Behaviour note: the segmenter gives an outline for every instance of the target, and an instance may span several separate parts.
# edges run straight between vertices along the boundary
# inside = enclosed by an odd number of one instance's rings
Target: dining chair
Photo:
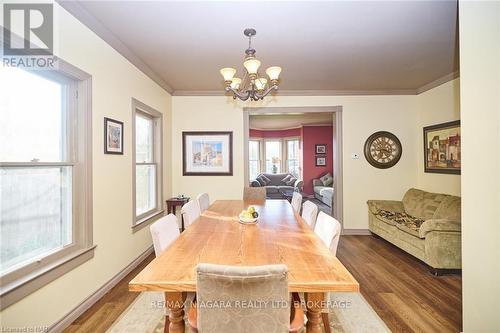
[[[197,276],[197,305],[190,308],[188,315],[188,323],[195,332],[199,331],[204,333],[263,332],[297,332],[304,326],[304,314],[300,306],[294,302],[292,308],[275,305],[280,304],[286,304],[290,299],[288,288],[288,277],[286,265],[244,266],[231,266],[200,263],[196,268]],[[229,304],[229,306],[203,306],[210,304]],[[241,304],[253,304],[259,306],[245,306]]]
[[[197,200],[200,212],[201,213],[202,213],[206,210],[207,210],[210,204],[209,196],[208,193],[202,193],[197,196]]]
[[[262,202],[266,200],[266,188],[262,187],[245,187],[244,189],[243,196],[243,200],[246,201],[262,201]]]
[[[318,206],[311,201],[305,201],[303,205],[302,206],[302,213],[301,215],[302,217],[310,227],[314,230],[318,213]]]
[[[341,230],[341,226],[339,221],[323,212],[320,212],[317,219],[314,231],[329,249],[332,254],[336,256]],[[322,312],[322,319],[325,330],[326,333],[330,333],[330,330],[328,314],[328,310],[324,309]],[[328,294],[327,292],[324,299],[328,300]]]
[[[190,201],[188,202],[182,206],[181,210],[181,214],[184,222],[185,228],[188,228],[200,215],[200,209],[197,201]]]
[[[155,254],[156,258],[164,251],[177,239],[180,234],[176,216],[174,214],[170,214],[161,218],[155,222],[150,226],[150,232],[152,237]],[[170,322],[169,317],[169,311],[167,307],[165,307],[165,319],[164,332],[167,333],[169,332],[169,326]]]
[[[295,209],[293,210],[299,214],[300,214],[300,212],[302,201],[302,196],[301,194],[297,192],[293,192],[292,198],[291,201],[292,208]]]

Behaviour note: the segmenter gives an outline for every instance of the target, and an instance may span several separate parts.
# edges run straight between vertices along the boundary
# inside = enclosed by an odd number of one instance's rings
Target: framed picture
[[[109,118],[104,117],[104,154],[119,154],[123,155],[123,136],[124,138],[123,129],[123,122],[122,122]]]
[[[183,132],[183,176],[210,176],[214,175],[225,176],[229,176],[233,175],[232,146],[232,132]]]
[[[327,145],[325,144],[316,144],[315,147],[316,154],[326,154],[326,149]]]
[[[459,120],[426,127],[423,128],[424,146],[424,167],[425,172],[430,173],[461,174],[461,141],[460,122]]]
[[[319,166],[326,166],[326,157],[324,156],[316,156],[316,164],[314,165]]]

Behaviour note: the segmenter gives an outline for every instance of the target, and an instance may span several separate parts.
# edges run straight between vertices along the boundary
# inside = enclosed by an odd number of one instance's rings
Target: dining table
[[[135,292],[160,291],[165,293],[166,304],[170,310],[170,324],[169,329],[171,333],[184,333],[184,306],[187,293],[196,291],[196,266],[200,263],[207,263],[227,265],[246,266],[285,264],[288,270],[289,292],[304,293],[307,320],[306,333],[321,333],[321,311],[328,305],[325,299],[325,292],[359,292],[359,284],[350,273],[287,201],[274,199],[265,201],[219,200],[212,203],[164,252],[149,263],[129,284],[129,290]],[[244,224],[239,222],[239,213],[252,205],[259,215],[257,224]]]

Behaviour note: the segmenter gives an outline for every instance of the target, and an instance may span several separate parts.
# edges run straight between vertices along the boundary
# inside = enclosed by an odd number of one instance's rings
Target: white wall
[[[35,292],[1,312],[2,327],[49,326],[61,318],[146,250],[152,244],[147,227],[133,234],[131,229],[132,215],[132,188],[131,177],[132,167],[131,144],[131,98],[134,97],[163,113],[165,137],[170,137],[171,111],[171,96],[142,73],[72,16],[55,4],[55,9],[59,17],[59,26],[55,27],[60,39],[60,51],[58,55],[68,62],[92,75],[93,177],[93,232],[94,242],[97,246],[94,258]],[[124,121],[124,155],[103,155],[103,120],[104,116]],[[171,157],[169,144],[165,144],[164,192],[165,196],[170,195],[171,191],[170,165]]]
[[[227,97],[190,97],[174,96],[172,106],[173,112],[172,145],[173,163],[172,168],[173,194],[185,194],[191,197],[202,191],[209,192],[211,200],[220,199],[241,198],[244,181],[243,130],[243,106],[287,107],[308,106],[335,106],[339,105],[343,107],[344,193],[344,227],[350,229],[368,229],[366,202],[369,199],[400,199],[409,187],[415,186],[417,177],[415,165],[420,161],[415,138],[415,125],[417,121],[415,96],[305,96],[301,97],[283,96],[270,98],[260,103],[238,103]],[[234,151],[234,175],[230,177],[221,177],[182,176],[182,130],[233,130]],[[376,169],[369,165],[363,157],[363,145],[368,136],[378,130],[387,130],[396,134],[403,144],[403,155],[400,161],[395,167],[386,170]],[[357,153],[362,157],[356,161],[350,158],[351,153]]]
[[[425,173],[423,155],[424,148],[423,135],[423,127],[460,119],[460,79],[455,79],[423,93],[417,96],[417,115],[416,138],[418,145],[417,152],[420,158],[417,162],[417,180],[416,187],[427,191],[450,194],[460,196],[460,175],[448,174]]]
[[[463,146],[462,155],[462,247],[463,271],[462,275],[463,301],[463,332],[500,332],[500,250],[499,246],[500,236],[500,2],[487,2],[459,1],[460,36],[461,108]]]

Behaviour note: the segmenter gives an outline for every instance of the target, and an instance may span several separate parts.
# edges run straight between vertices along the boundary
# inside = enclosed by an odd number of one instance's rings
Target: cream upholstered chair
[[[197,265],[197,309],[193,308],[189,311],[188,322],[193,329],[205,333],[262,332],[281,332],[286,333],[293,328],[295,333],[303,327],[304,315],[299,306],[292,308],[292,317],[289,307],[275,306],[289,301],[287,269],[286,265],[272,265],[248,267],[207,264],[202,264]],[[237,306],[243,301],[260,305],[251,307]],[[201,306],[205,304],[230,304],[226,307]]]
[[[301,215],[302,217],[310,227],[314,230],[318,213],[318,206],[312,202],[310,201],[306,201],[302,206],[302,213]]]
[[[243,200],[248,201],[262,201],[262,202],[266,200],[266,191],[265,187],[245,187],[244,189],[243,196]]]
[[[302,204],[302,196],[301,194],[297,192],[293,192],[292,198],[291,201],[292,208],[293,208],[295,212],[300,213],[300,209]]]
[[[153,242],[154,249],[156,257],[157,257],[176,240],[179,235],[180,234],[176,216],[172,214],[170,214],[161,218],[155,222],[150,226],[150,230]]]
[[[320,212],[317,219],[314,231],[329,249],[332,254],[336,255],[337,250],[340,237],[341,230],[341,226],[339,221],[323,212]],[[328,314],[328,310],[324,309],[322,312],[322,319],[326,332],[329,333],[330,331]],[[324,299],[328,300],[328,294],[327,292]]]
[[[201,213],[202,213],[206,210],[207,210],[210,204],[209,196],[208,193],[202,193],[197,196],[197,200],[200,212]]]
[[[181,209],[181,212],[185,227],[186,228],[188,228],[200,215],[200,210],[197,201],[189,201],[189,202],[183,205]]]
[[[339,221],[323,212],[320,212],[317,219],[314,231],[334,255],[336,255],[338,245],[341,231],[341,226]]]
[[[176,216],[172,214],[170,214],[161,218],[155,222],[150,226],[150,230],[153,242],[155,253],[156,258],[164,251],[177,239],[180,234]],[[165,323],[164,332],[168,332],[168,328],[170,323],[169,318],[169,311],[167,307],[165,307]]]

